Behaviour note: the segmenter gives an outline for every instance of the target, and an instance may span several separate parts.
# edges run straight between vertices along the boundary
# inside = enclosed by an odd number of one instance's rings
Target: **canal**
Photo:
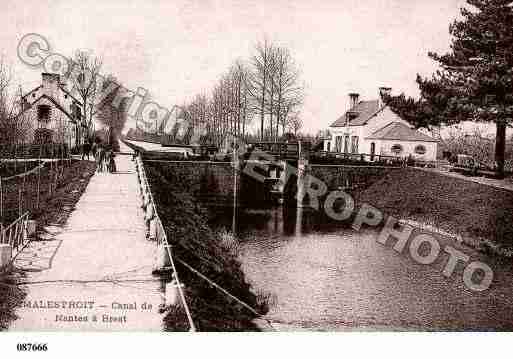
[[[266,316],[276,330],[495,330],[513,330],[513,295],[512,265],[486,257],[449,239],[439,238],[442,247],[449,245],[464,252],[474,260],[480,260],[488,264],[494,271],[494,280],[490,288],[483,292],[473,292],[464,285],[462,278],[463,266],[459,266],[449,279],[441,274],[449,255],[441,255],[433,265],[422,265],[413,261],[406,249],[401,255],[391,248],[396,241],[392,240],[385,246],[376,241],[378,231],[374,229],[363,229],[357,232],[346,224],[330,222],[316,212],[281,207],[263,210],[240,210],[234,226],[240,246],[239,255],[246,276],[257,294],[267,297],[270,309]],[[228,228],[232,225],[232,221],[225,217],[225,223]],[[223,222],[217,217],[216,223]]]

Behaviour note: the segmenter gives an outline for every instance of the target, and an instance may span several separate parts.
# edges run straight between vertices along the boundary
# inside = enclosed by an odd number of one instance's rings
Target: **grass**
[[[388,215],[392,215],[398,219],[405,219],[433,225],[447,232],[460,235],[465,243],[481,251],[499,254],[506,254],[513,250],[513,196],[512,192],[431,172],[410,168],[407,168],[391,172],[368,188],[355,195],[358,202],[371,204]]]
[[[215,282],[233,295],[245,302],[262,314],[267,313],[267,307],[251,290],[250,286],[246,281],[236,254],[237,250],[236,240],[225,233],[220,235],[212,230],[208,224],[208,213],[188,192],[180,192],[169,190],[176,187],[160,174],[157,164],[145,165],[154,196],[156,200],[160,217],[165,227],[168,238],[172,245],[175,256],[188,264]],[[181,281],[186,284],[186,296],[196,325],[200,331],[229,331],[258,330],[257,326],[252,322],[256,315],[212,286],[182,265],[177,264]],[[167,330],[187,330],[188,326],[184,324],[183,310],[172,308],[167,314],[165,321]]]
[[[2,183],[3,218],[1,220],[6,226],[19,217],[21,204],[21,214],[29,210],[32,219],[37,219],[41,216],[46,214],[50,208],[54,208],[56,204],[60,204],[60,210],[66,206],[65,202],[60,203],[60,197],[66,192],[71,192],[73,198],[81,194],[74,191],[83,184],[87,185],[87,178],[91,176],[94,172],[94,163],[84,161],[72,160],[71,162],[65,161],[63,165],[57,166],[54,164],[46,163],[39,173],[36,171],[28,176],[13,178]],[[37,206],[37,195],[39,187],[39,209]],[[40,181],[38,185],[38,177]]]
[[[2,161],[0,159],[0,176],[3,178],[12,176],[20,174],[29,171],[34,168],[38,165],[38,160],[28,161],[18,161],[20,162]]]
[[[0,331],[5,330],[8,328],[10,322],[16,319],[15,309],[22,303],[26,295],[23,289],[22,289],[16,285],[18,279],[21,274],[10,268],[0,271]]]
[[[54,189],[50,192],[48,189],[52,172],[50,168],[47,168],[43,171],[41,191],[41,205],[39,209],[32,208],[30,217],[38,221],[38,232],[41,233],[46,225],[64,225],[75,205],[87,186],[90,178],[95,173],[95,167],[94,163],[85,161],[72,161],[69,167],[64,167],[62,175],[58,180]],[[16,307],[20,305],[25,296],[24,290],[16,285],[19,278],[24,276],[22,272],[12,267],[7,267],[0,274],[0,330],[6,330],[10,322],[16,319],[15,311]],[[7,204],[17,206],[17,196],[13,195],[18,193],[17,189],[20,182],[12,181],[4,194]],[[28,182],[32,187],[25,184],[27,191],[36,189],[34,182]],[[31,193],[27,200],[35,203],[35,193]],[[16,210],[12,210],[8,212],[13,216]]]
[[[53,189],[51,193],[46,189],[49,184],[49,180],[45,184],[42,197],[42,204],[39,209],[32,212],[30,216],[38,221],[38,226],[41,227],[48,225],[56,225],[61,226],[65,224],[78,201],[87,187],[90,179],[95,174],[96,166],[94,162],[87,161],[73,160],[70,167],[65,170],[61,179],[57,182],[57,186]]]

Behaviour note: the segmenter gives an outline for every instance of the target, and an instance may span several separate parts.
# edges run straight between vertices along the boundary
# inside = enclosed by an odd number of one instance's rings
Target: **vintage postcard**
[[[426,1],[380,0],[266,1],[202,0],[6,1],[1,15],[0,58],[0,330],[13,333],[54,332],[510,332],[513,328],[513,9],[512,0],[444,0]],[[49,351],[47,343],[18,343],[17,351]]]

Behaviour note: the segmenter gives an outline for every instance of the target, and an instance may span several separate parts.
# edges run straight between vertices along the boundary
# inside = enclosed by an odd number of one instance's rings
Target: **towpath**
[[[489,178],[481,176],[467,176],[460,173],[454,172],[445,171],[434,168],[425,168],[417,167],[421,170],[429,172],[435,172],[442,175],[455,178],[458,178],[466,181],[473,182],[492,187],[502,189],[513,192],[513,178],[509,177],[505,179],[497,179]]]
[[[48,227],[49,237],[42,241],[31,242],[15,260],[15,266],[27,270],[27,276],[22,280],[28,293],[23,306],[17,310],[18,320],[12,323],[10,330],[16,331],[39,330],[81,330],[109,331],[130,330],[158,331],[162,329],[162,315],[157,311],[163,302],[160,280],[151,274],[156,252],[156,245],[146,240],[143,214],[138,197],[138,183],[134,165],[129,155],[118,155],[116,159],[118,172],[113,174],[107,173],[95,173],[64,228]],[[132,152],[127,146],[122,144],[121,152]]]

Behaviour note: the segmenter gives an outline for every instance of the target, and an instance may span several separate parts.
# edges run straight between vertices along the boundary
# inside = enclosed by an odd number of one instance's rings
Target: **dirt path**
[[[16,259],[15,265],[28,271],[26,285],[28,293],[24,306],[17,311],[19,319],[11,325],[10,330],[146,330],[162,330],[162,317],[158,312],[159,305],[163,303],[160,280],[151,275],[156,248],[155,243],[146,241],[143,215],[138,196],[138,185],[134,165],[129,156],[121,155],[116,158],[118,173],[112,174],[102,173],[94,175],[65,226],[46,228],[52,235],[48,240],[31,243]],[[130,151],[126,146],[122,145],[122,152]]]
[[[496,188],[507,190],[513,193],[513,182],[511,178],[503,179],[502,180],[498,179],[488,178],[481,176],[466,176],[460,173],[444,171],[438,169],[428,168],[420,168],[418,169],[429,172],[433,172],[450,177],[457,178],[467,181],[481,184]]]

